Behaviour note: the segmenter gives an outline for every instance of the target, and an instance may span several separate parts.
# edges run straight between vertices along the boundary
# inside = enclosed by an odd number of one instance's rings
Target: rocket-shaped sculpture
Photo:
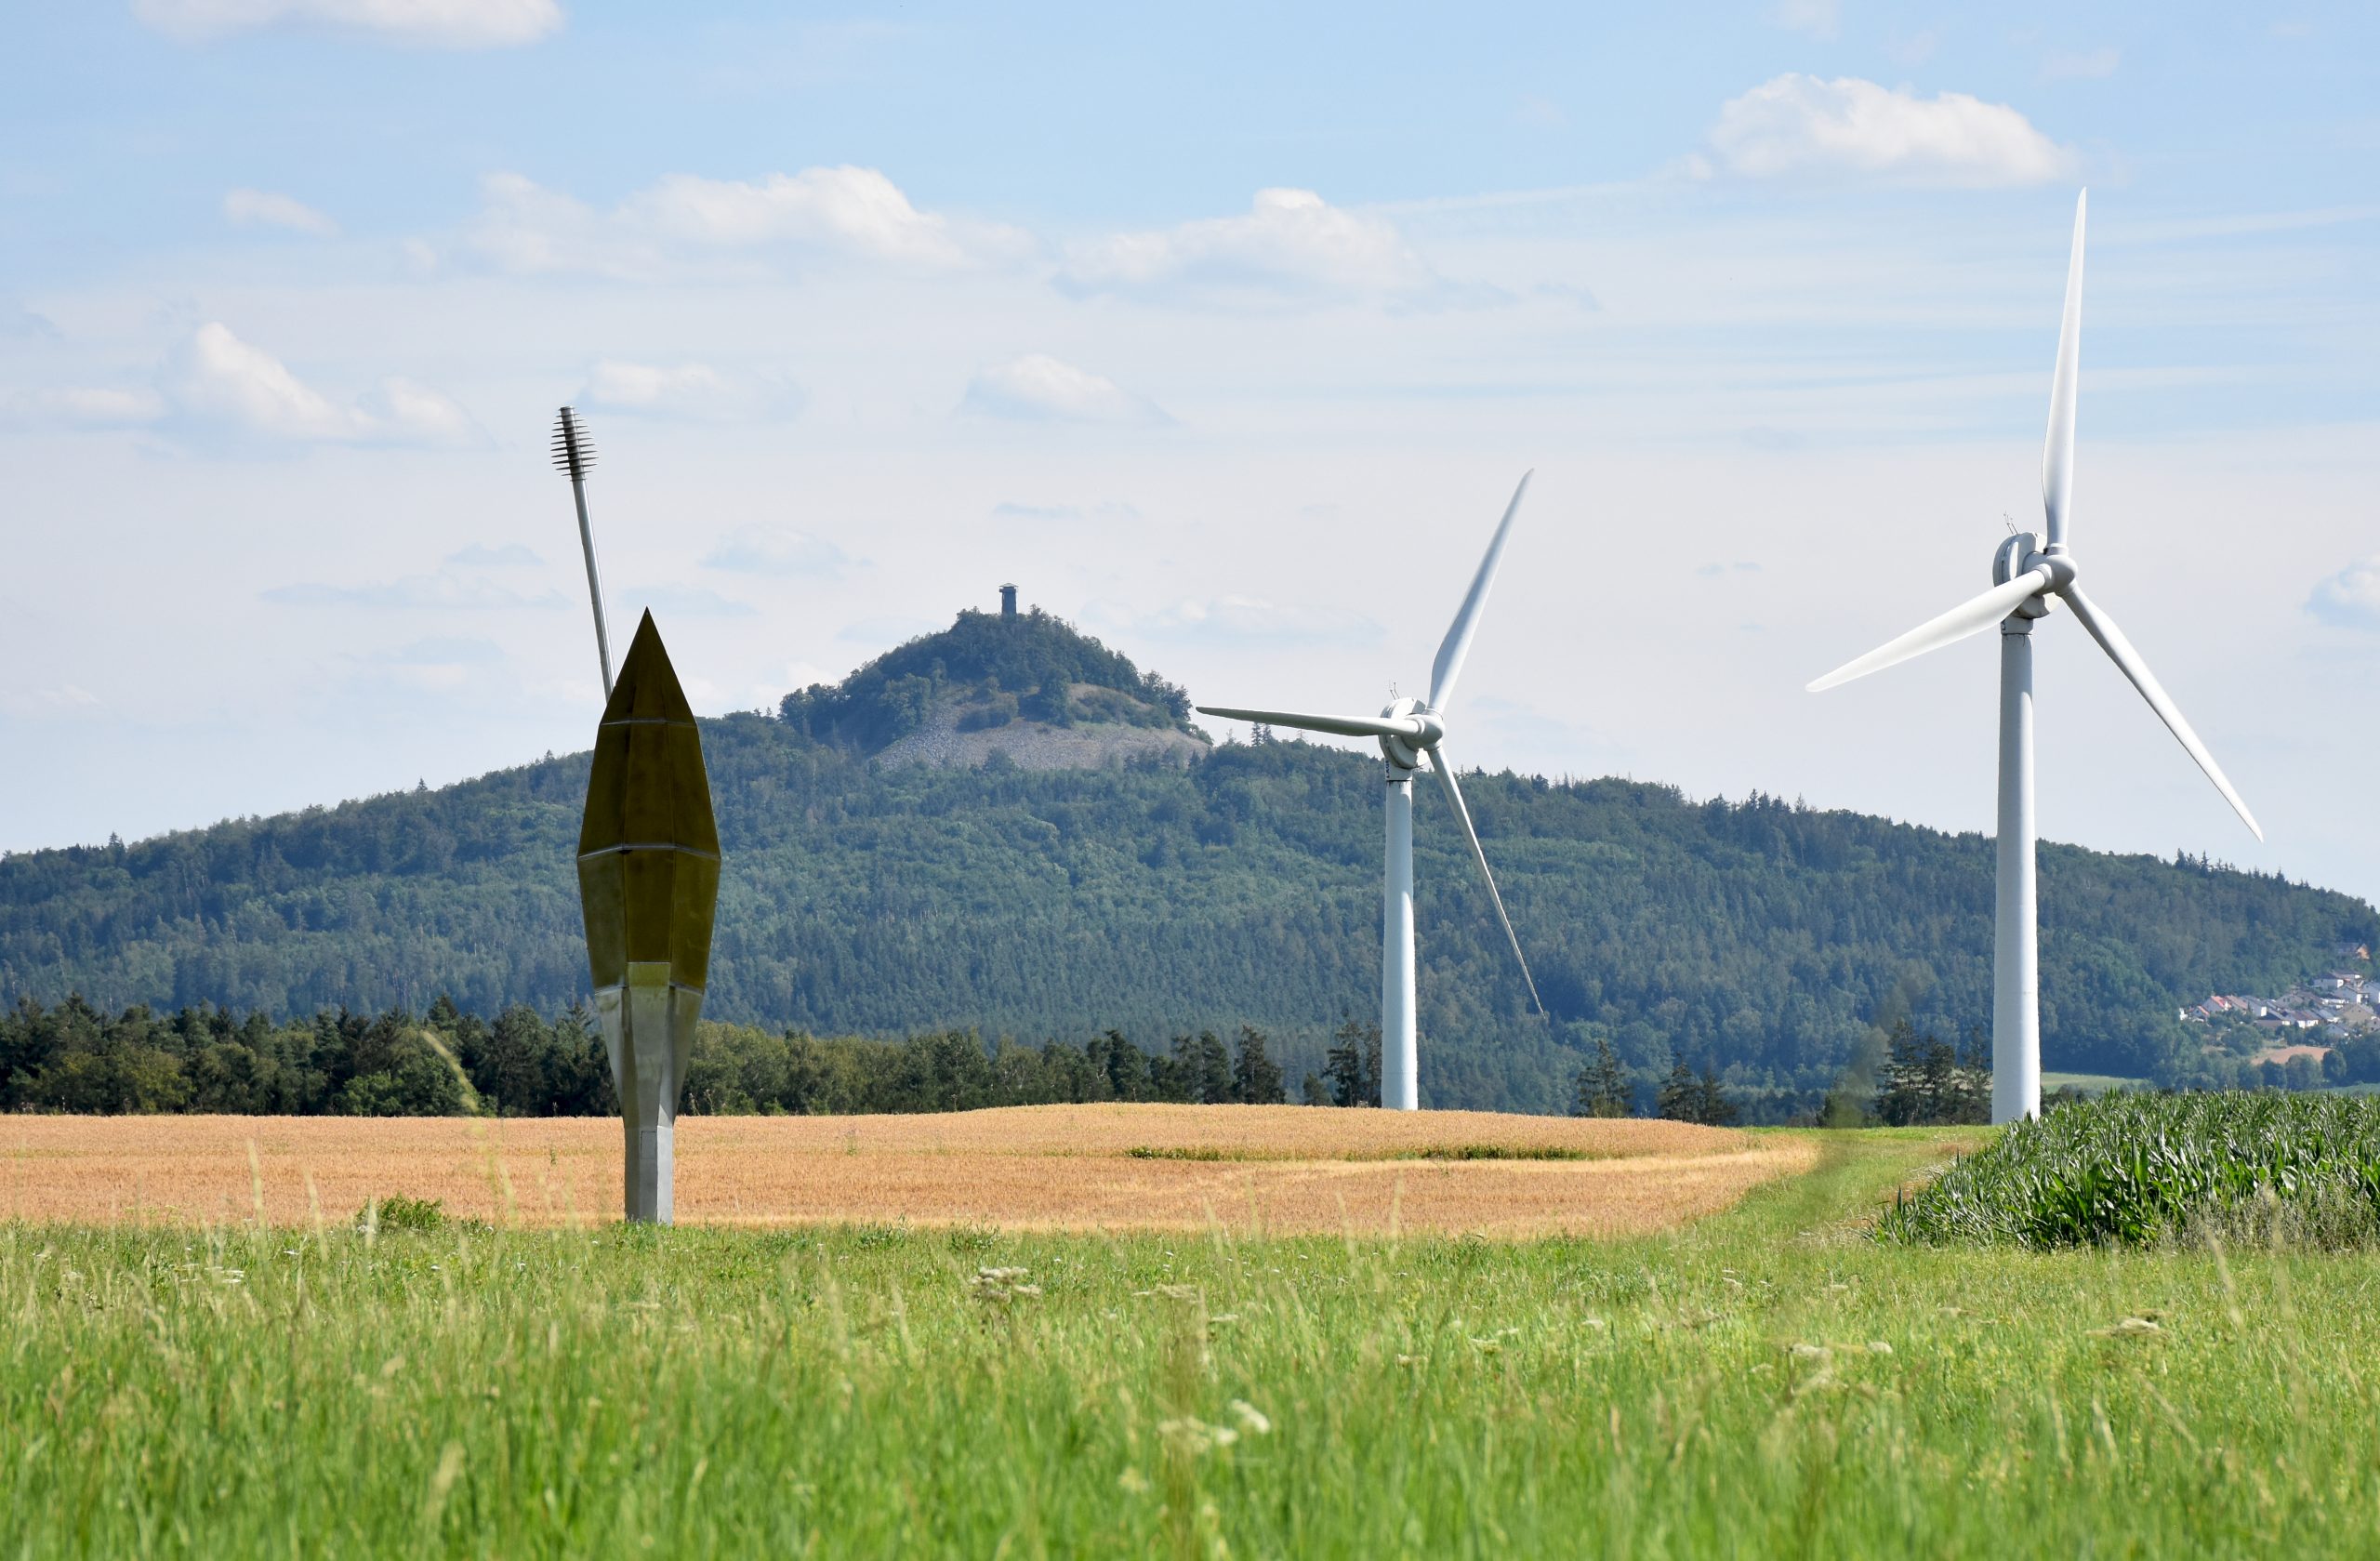
[[[630,1222],[672,1223],[674,1118],[705,988],[720,871],[720,850],[697,726],[649,612],[641,622],[616,679],[597,736],[576,861],[597,1011],[624,1117],[626,1149],[626,1216]]]

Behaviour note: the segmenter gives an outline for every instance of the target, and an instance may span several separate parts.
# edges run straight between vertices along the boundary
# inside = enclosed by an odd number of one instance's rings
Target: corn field
[[[2103,1096],[2010,1128],[1988,1146],[1961,1159],[1920,1192],[1901,1197],[1878,1224],[1880,1238],[1897,1243],[2007,1245],[2032,1248],[2231,1244],[2352,1247],[2380,1243],[2380,1097],[2259,1092]]]

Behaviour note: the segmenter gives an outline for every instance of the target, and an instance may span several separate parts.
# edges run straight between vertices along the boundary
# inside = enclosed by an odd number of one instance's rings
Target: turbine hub
[[[2056,577],[2054,585],[2043,593],[2029,599],[2013,610],[2013,615],[2037,620],[2052,612],[2056,600],[2054,591],[2074,577],[2073,566],[2061,551],[2055,554],[2041,551],[2036,533],[2016,533],[2002,542],[1995,552],[1992,566],[1993,585],[2004,585],[2019,575],[2046,564],[2051,567]]]
[[[1420,700],[1408,696],[1395,699],[1382,709],[1382,717],[1391,720],[1415,720],[1423,725],[1425,735],[1412,739],[1384,734],[1378,739],[1385,761],[1392,770],[1409,773],[1419,769],[1422,761],[1421,751],[1443,736],[1443,726]]]

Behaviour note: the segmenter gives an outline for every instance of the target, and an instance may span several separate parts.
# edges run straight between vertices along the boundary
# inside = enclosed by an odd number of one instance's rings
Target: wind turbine
[[[2000,625],[2001,642],[1993,1038],[1993,1122],[2003,1123],[2040,1114],[2040,1068],[2032,629],[2060,601],[2128,680],[2259,840],[2263,831],[2215,761],[2110,615],[2078,586],[2079,567],[2069,547],[2086,191],[2078,198],[2043,467],[2046,541],[2029,532],[2010,536],[1994,553],[1993,589],[1809,683],[1818,693]]]
[[[1415,1006],[1415,936],[1413,917],[1411,778],[1427,762],[1465,833],[1539,1012],[1544,1011],[1443,746],[1447,729],[1444,720],[1530,476],[1527,472],[1517,486],[1456,615],[1436,655],[1428,699],[1395,698],[1376,717],[1345,717],[1198,706],[1203,714],[1342,735],[1375,737],[1384,757],[1386,853],[1383,918],[1382,1105],[1390,1109],[1418,1110],[1418,1052]]]

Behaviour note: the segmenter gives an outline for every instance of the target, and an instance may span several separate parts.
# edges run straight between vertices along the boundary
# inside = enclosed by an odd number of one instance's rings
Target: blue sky
[[[2259,848],[2070,624],[2049,625],[2042,652],[2044,832],[2114,850],[2201,851],[2380,896],[2365,778],[2380,761],[2380,15],[2368,7],[1888,8],[1806,0],[1725,8],[908,7],[887,13],[487,0],[142,0],[19,7],[0,65],[0,749],[41,758],[0,767],[0,850],[129,836],[469,774],[586,742],[597,698],[566,491],[543,465],[553,406],[576,401],[605,452],[591,495],[617,618],[652,604],[701,704],[751,708],[990,599],[1002,578],[1213,701],[1364,708],[1418,681],[1512,482],[1540,473],[1467,679],[1463,762],[1667,779],[1698,795],[1763,790],[1967,829],[1990,819],[1992,651],[1979,641],[1815,700],[1805,680],[1980,588],[2003,519],[2037,523],[2039,443],[2074,192],[2093,190],[2075,544],[2092,579],[2268,824]]]

